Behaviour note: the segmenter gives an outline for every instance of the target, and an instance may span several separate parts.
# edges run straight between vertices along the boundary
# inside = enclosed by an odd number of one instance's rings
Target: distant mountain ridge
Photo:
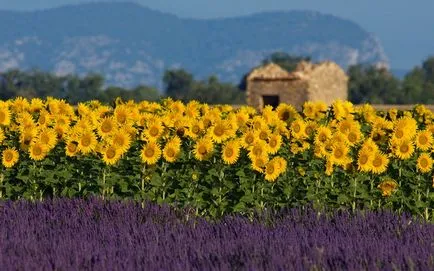
[[[242,75],[261,62],[266,56],[276,51],[284,51],[292,54],[311,56],[314,61],[330,59],[345,67],[357,63],[378,63],[387,64],[388,60],[378,39],[353,22],[332,16],[310,11],[266,12],[240,17],[204,20],[192,19],[181,19],[174,15],[152,10],[134,3],[90,3],[30,12],[0,11],[0,71],[15,68],[26,69],[37,68],[63,75],[70,73],[82,75],[92,72],[103,74],[107,84],[128,87],[144,84],[162,88],[161,78],[167,68],[183,67],[200,79],[215,73],[221,80],[237,83]]]

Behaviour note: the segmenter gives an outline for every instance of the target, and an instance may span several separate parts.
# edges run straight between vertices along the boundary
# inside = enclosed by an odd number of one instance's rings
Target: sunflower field
[[[316,208],[358,209],[371,210],[388,209],[399,212],[407,212],[430,221],[434,221],[433,137],[434,129],[434,113],[420,105],[409,111],[377,111],[370,105],[355,106],[347,101],[335,101],[330,107],[321,102],[306,102],[300,112],[289,104],[280,104],[277,108],[265,107],[260,113],[248,106],[234,108],[228,105],[212,106],[193,101],[186,104],[169,99],[158,102],[143,101],[139,103],[117,101],[113,107],[93,101],[72,105],[62,100],[49,97],[45,100],[18,98],[0,102],[0,199],[41,199],[61,197],[77,197],[98,196],[102,198],[144,200],[191,208],[196,215],[219,217],[232,213],[252,215],[255,210],[268,210],[285,207],[298,207],[311,204]]]

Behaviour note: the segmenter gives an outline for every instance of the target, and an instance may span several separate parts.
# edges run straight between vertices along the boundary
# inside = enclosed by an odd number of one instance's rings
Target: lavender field
[[[25,201],[8,201],[0,203],[0,265],[2,270],[179,270],[340,270],[434,270],[434,225],[391,213],[369,213],[355,216],[342,212],[329,216],[319,215],[313,210],[290,209],[278,215],[258,218],[251,222],[247,218],[228,216],[216,223],[199,219],[185,219],[186,212],[181,212],[159,205],[149,204],[142,208],[139,203],[114,201],[69,199],[59,199],[33,203]]]

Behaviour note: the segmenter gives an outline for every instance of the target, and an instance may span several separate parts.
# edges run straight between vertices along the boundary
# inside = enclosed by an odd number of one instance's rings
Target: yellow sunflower
[[[390,109],[389,108],[388,114],[389,118],[393,121],[395,121],[397,118],[398,113],[398,109],[394,108]]]
[[[161,156],[161,151],[160,147],[156,142],[152,141],[151,141],[146,144],[143,147],[141,151],[141,158],[143,162],[149,165],[152,165],[157,163]]]
[[[238,132],[239,127],[236,120],[235,114],[232,112],[230,112],[227,117],[226,120],[228,124],[228,128],[227,132],[228,138],[232,138],[236,136],[237,130]]]
[[[130,117],[130,112],[129,108],[125,105],[119,105],[114,109],[113,114],[115,120],[120,126],[127,124],[127,123],[132,121],[132,119]]]
[[[116,148],[118,152],[122,154],[128,151],[131,145],[131,141],[132,142],[130,134],[123,128],[120,129],[113,133],[113,136],[112,136],[110,141],[112,145]]]
[[[80,118],[82,119],[78,119],[73,127],[80,130],[88,130],[93,129],[94,126],[91,119],[89,118]]]
[[[376,174],[380,174],[386,171],[389,162],[389,158],[384,154],[380,152],[376,152],[373,158],[371,165],[371,171]]]
[[[43,144],[45,144],[48,148],[50,150],[54,148],[56,146],[57,142],[57,134],[55,130],[51,128],[45,128],[47,129],[42,129],[37,137],[37,141],[38,140]]]
[[[69,126],[71,122],[71,118],[69,116],[63,115],[55,115],[54,120],[56,125],[61,126]]]
[[[279,119],[286,122],[287,121],[289,121],[297,117],[298,115],[297,110],[291,105],[282,103],[278,105],[277,109],[276,107],[277,114]]]
[[[324,143],[332,137],[332,132],[330,128],[325,126],[321,126],[319,127],[318,128],[316,132],[315,138],[315,142],[317,143]]]
[[[78,143],[75,141],[71,140],[66,142],[65,150],[65,154],[70,157],[76,156],[78,152]]]
[[[315,134],[316,128],[317,130],[318,124],[316,122],[312,121],[307,121],[305,127],[305,132],[304,130],[305,135],[309,137]]]
[[[333,143],[334,144],[348,144],[347,139],[347,138],[346,134],[339,132],[341,131],[336,131],[333,135],[331,140]]]
[[[363,149],[369,152],[373,153],[379,150],[378,145],[371,139],[373,138],[367,138],[362,145],[362,149]]]
[[[334,168],[334,164],[332,160],[331,159],[327,159],[326,162],[326,166],[325,173],[327,176],[331,176],[331,175],[333,172]]]
[[[25,111],[29,108],[29,103],[27,99],[22,97],[16,97],[12,102],[12,106],[14,111],[16,112],[20,112]]]
[[[6,136],[3,129],[1,127],[0,130],[0,144],[2,144],[6,137]]]
[[[268,139],[269,135],[271,132],[271,130],[267,127],[263,127],[263,128],[256,130],[255,131],[255,137],[261,140],[266,141]]]
[[[279,164],[274,160],[270,160],[265,166],[265,171],[264,169],[265,176],[265,180],[272,182],[276,180],[280,174]]]
[[[199,110],[201,105],[199,101],[194,100],[190,100],[187,104],[185,108],[185,114],[188,118],[193,119],[195,119],[199,117],[200,116],[200,112]]]
[[[431,131],[427,130],[422,130],[417,133],[415,141],[416,143],[416,147],[421,150],[424,151],[426,151],[430,149],[432,145],[433,139]]]
[[[257,116],[259,115],[255,116],[250,120],[250,124],[253,129],[258,130],[259,130],[268,126],[267,121],[261,116]]]
[[[287,162],[283,157],[277,156],[272,159],[272,160],[276,162],[278,165],[279,170],[280,168],[280,173],[282,173],[286,172],[287,168]]]
[[[206,160],[212,155],[214,148],[214,147],[213,143],[211,139],[207,137],[203,137],[197,141],[194,147],[193,153],[194,153],[196,159],[200,161]]]
[[[33,119],[33,117],[30,113],[26,112],[21,112],[17,114],[16,121],[15,121],[19,126],[20,131],[32,129],[36,129],[36,124]]]
[[[183,114],[185,110],[185,105],[181,102],[183,101],[171,101],[173,102],[169,102],[168,108],[172,113],[181,114],[181,115]]]
[[[245,110],[243,111],[241,110],[237,112],[235,116],[236,117],[236,121],[238,126],[241,127],[245,126],[249,119],[249,115]]]
[[[9,106],[4,105],[2,106],[0,106],[0,125],[5,126],[9,126],[11,122],[11,113],[8,107]]]
[[[178,158],[181,152],[181,139],[177,136],[175,136],[175,137],[168,141],[165,146],[163,150],[163,158],[167,161],[173,163],[171,162],[175,162]]]
[[[202,135],[204,128],[203,122],[200,120],[191,120],[188,125],[187,132],[186,130],[186,135],[193,139],[195,139]]]
[[[387,139],[386,131],[385,131],[381,129],[372,129],[369,136],[376,144],[380,145],[386,141]]]
[[[102,155],[102,159],[106,165],[114,165],[118,162],[122,155],[120,149],[118,149],[118,147],[114,145],[109,145],[103,149]]]
[[[328,152],[326,150],[326,145],[321,143],[316,143],[314,146],[314,156],[318,158],[323,158],[327,156]]]
[[[333,101],[332,108],[335,120],[341,120],[345,118],[348,118],[354,112],[354,108],[352,103],[349,101],[343,101],[338,99],[334,103]]]
[[[304,114],[306,118],[313,119],[315,119],[316,115],[316,111],[317,109],[315,103],[311,101],[306,101],[303,105],[303,114]]]
[[[407,139],[403,139],[398,141],[392,142],[392,148],[393,152],[398,158],[403,160],[408,159],[411,157],[414,152],[414,144],[411,140]]]
[[[36,112],[38,112],[43,109],[45,105],[44,104],[43,100],[39,98],[32,98],[30,102],[29,111],[33,113]]]
[[[417,127],[417,123],[416,120],[411,117],[409,117],[405,116],[397,120],[395,123],[394,129],[392,137],[393,137],[399,140],[407,138],[408,139],[413,139],[413,138],[416,134]]]
[[[18,151],[14,148],[6,148],[2,153],[2,163],[6,168],[10,168],[14,166],[18,161],[19,159],[19,155]]]
[[[94,151],[96,146],[98,142],[96,136],[92,131],[89,130],[85,131],[87,130],[83,131],[79,134],[78,143],[78,149],[81,153],[86,154],[90,153]]]
[[[314,119],[318,121],[324,117],[328,107],[326,103],[322,101],[318,101],[314,102],[315,111],[315,115]]]
[[[306,137],[305,131],[306,123],[301,119],[297,119],[293,121],[290,126],[291,130],[291,134],[294,138],[299,139]]]
[[[282,144],[282,137],[280,134],[274,133],[270,135],[268,139],[268,150],[270,154],[276,154],[279,150]]]
[[[398,185],[395,180],[389,179],[381,182],[378,186],[378,187],[382,192],[382,196],[389,196],[391,195],[393,191],[395,191],[398,186]]]
[[[21,149],[26,150],[27,150],[30,145],[32,141],[36,136],[37,134],[37,130],[33,128],[31,129],[26,129],[21,132],[19,140]]]
[[[69,126],[61,125],[56,125],[54,126],[54,130],[55,130],[57,135],[57,139],[59,140],[63,139],[64,135],[68,132],[70,128]]]
[[[348,156],[349,148],[344,144],[334,144],[332,147],[332,152],[330,158],[333,163],[334,164],[342,166],[346,165],[347,163],[351,162],[351,158],[349,157]]]
[[[227,121],[223,120],[217,120],[209,129],[209,135],[213,142],[219,143],[223,142],[228,139],[229,135],[228,134],[229,126]]]
[[[229,164],[235,164],[237,161],[239,157],[240,153],[240,144],[238,140],[232,140],[227,142],[225,142],[227,143],[223,146],[221,155],[224,162],[224,163]]]
[[[358,129],[354,129],[350,131],[349,131],[347,135],[347,143],[351,146],[357,145],[362,139],[362,134],[360,130]]]
[[[257,140],[249,149],[248,157],[249,156],[252,160],[252,157],[266,155],[268,154],[267,142],[261,140]]]
[[[356,121],[350,118],[342,120],[338,123],[338,127],[337,127],[340,132],[346,135],[352,130],[356,129],[360,129],[360,124]]]
[[[417,162],[417,170],[423,173],[427,173],[430,172],[433,166],[433,160],[430,156],[430,155],[426,153],[423,153],[418,157]]]
[[[46,157],[47,153],[47,147],[43,144],[35,141],[31,143],[29,147],[29,155],[32,160],[38,161],[42,160]]]
[[[241,146],[245,149],[251,148],[250,147],[254,144],[257,139],[255,136],[255,134],[254,130],[247,130],[241,137]]]
[[[175,130],[176,131],[176,135],[180,137],[181,138],[185,136],[186,136],[186,130],[188,130],[188,126],[190,121],[185,117],[176,117],[174,118],[173,119],[172,126]]]
[[[251,165],[252,169],[258,172],[263,173],[266,165],[268,161],[268,156],[264,155],[262,156],[252,157],[251,160],[252,164]]]
[[[39,125],[44,127],[50,125],[53,119],[53,117],[49,112],[45,110],[41,110],[39,113],[39,116],[37,121]]]
[[[303,152],[307,150],[311,147],[311,144],[309,142],[303,141],[293,141],[290,145],[290,151],[294,154],[302,153]]]
[[[426,126],[426,130],[430,131],[433,136],[434,134],[434,123],[432,123]]]
[[[116,130],[117,126],[117,124],[114,118],[112,117],[105,117],[101,119],[100,120],[97,125],[97,134],[103,138],[105,138],[110,135]]]
[[[362,172],[369,172],[371,169],[371,165],[374,158],[374,156],[375,152],[372,152],[367,149],[363,149],[363,148],[359,151],[358,156],[357,162],[358,166],[358,170]]]

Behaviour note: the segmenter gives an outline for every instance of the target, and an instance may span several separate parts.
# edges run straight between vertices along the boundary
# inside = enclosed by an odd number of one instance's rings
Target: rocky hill
[[[237,83],[243,74],[260,63],[263,58],[276,51],[283,51],[298,55],[311,56],[313,60],[331,59],[344,67],[357,63],[387,63],[387,58],[378,39],[353,22],[332,16],[310,11],[268,12],[239,17],[207,20],[185,19],[130,3],[91,3],[30,12],[0,11],[0,72],[13,68],[28,69],[36,68],[54,72],[60,75],[71,73],[82,75],[92,72],[103,74],[107,84],[128,87],[144,84],[162,88],[161,78],[167,68],[183,67],[200,79],[215,73],[221,80]]]

